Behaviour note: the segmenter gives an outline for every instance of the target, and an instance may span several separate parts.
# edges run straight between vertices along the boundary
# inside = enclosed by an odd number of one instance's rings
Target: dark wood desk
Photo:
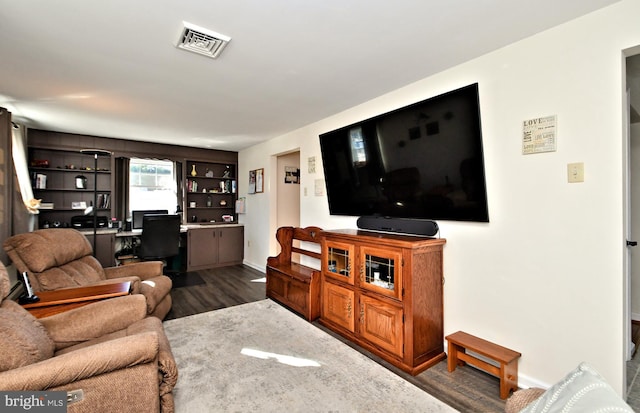
[[[40,300],[34,303],[23,304],[22,306],[37,318],[41,318],[64,312],[76,308],[98,301],[109,298],[128,295],[130,293],[131,283],[127,281],[118,283],[89,286],[57,290],[53,291],[41,291],[36,293]]]

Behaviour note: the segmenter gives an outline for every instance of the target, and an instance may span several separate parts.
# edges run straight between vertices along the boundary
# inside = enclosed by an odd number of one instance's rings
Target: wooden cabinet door
[[[393,305],[365,295],[360,295],[360,317],[359,334],[362,338],[375,345],[401,357],[403,356],[403,312],[402,307]]]
[[[103,267],[111,267],[116,265],[115,260],[115,237],[113,233],[103,234],[98,233],[96,237],[96,248],[95,255],[96,259],[100,262]],[[93,247],[93,234],[85,234],[85,236]]]
[[[361,246],[359,250],[358,261],[358,283],[362,288],[400,300],[402,299],[403,277],[403,269],[402,250],[390,248],[381,248],[366,246]]]
[[[243,259],[244,235],[244,227],[225,227],[219,229],[218,236],[218,263],[219,265],[234,263],[241,263]]]
[[[323,248],[323,256],[322,269],[326,277],[328,277],[345,283],[354,284],[354,276],[353,265],[355,261],[355,250],[353,244],[343,243],[331,241],[325,241]]]
[[[211,267],[216,265],[218,262],[218,243],[217,230],[214,228],[203,228],[201,229],[190,229],[188,232],[188,267],[188,271]]]
[[[323,285],[322,294],[323,298],[322,313],[323,318],[346,329],[351,332],[355,332],[355,296],[354,291],[326,281]]]

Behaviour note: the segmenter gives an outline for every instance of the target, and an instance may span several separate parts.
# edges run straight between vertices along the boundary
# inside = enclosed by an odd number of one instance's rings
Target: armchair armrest
[[[4,390],[44,390],[52,388],[118,370],[155,361],[158,353],[158,336],[153,331],[120,338],[101,343],[58,356],[36,363],[0,373],[0,388]]]
[[[56,344],[57,349],[63,348],[100,337],[107,334],[126,328],[135,322],[145,318],[147,313],[146,298],[139,294],[113,298],[97,302],[62,313],[43,318],[39,320],[46,329],[49,335]]]
[[[163,265],[162,261],[144,261],[146,262],[141,262],[113,267],[104,268],[105,277],[109,279],[132,276],[136,276],[143,280],[163,274]]]

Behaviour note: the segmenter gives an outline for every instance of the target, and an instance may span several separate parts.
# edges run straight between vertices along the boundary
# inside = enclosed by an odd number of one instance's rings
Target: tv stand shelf
[[[445,358],[443,328],[443,247],[446,241],[441,239],[357,230],[335,230],[322,232],[321,316],[318,322],[412,375],[416,375]]]

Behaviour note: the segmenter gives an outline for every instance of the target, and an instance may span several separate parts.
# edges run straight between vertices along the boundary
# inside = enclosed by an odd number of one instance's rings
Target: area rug
[[[358,412],[453,412],[457,411],[372,360],[269,299],[172,320],[165,321],[164,326],[178,366],[179,378],[174,393],[176,412],[323,412],[327,413]]]

